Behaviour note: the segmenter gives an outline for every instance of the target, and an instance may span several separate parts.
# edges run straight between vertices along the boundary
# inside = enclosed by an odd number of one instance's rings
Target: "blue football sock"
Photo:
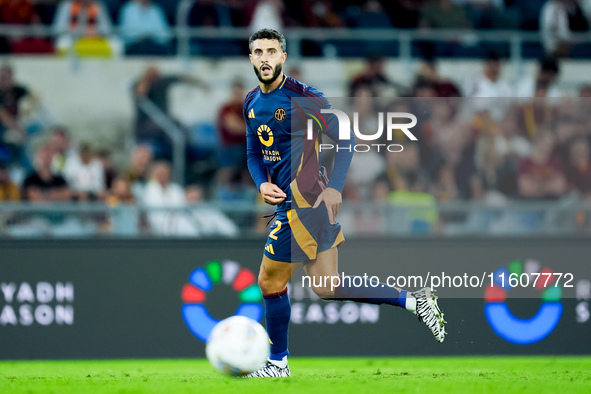
[[[291,307],[287,291],[287,287],[282,291],[277,293],[263,294],[265,309],[266,327],[271,343],[270,359],[279,361],[289,354],[288,347],[288,330],[291,312]]]
[[[406,308],[407,290],[400,291],[383,283],[376,284],[376,282],[370,283],[369,279],[367,280],[359,276],[345,276],[339,286],[335,288],[334,300],[349,300],[362,303],[375,304],[387,304]]]

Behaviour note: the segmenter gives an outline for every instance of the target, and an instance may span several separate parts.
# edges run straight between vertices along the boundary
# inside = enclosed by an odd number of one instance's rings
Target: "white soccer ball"
[[[242,376],[258,370],[266,361],[269,355],[270,349],[270,344],[269,337],[265,329],[256,321],[247,317],[241,316],[233,316],[219,322],[213,329],[206,343],[206,355],[211,364],[217,369],[222,372],[232,376]]]

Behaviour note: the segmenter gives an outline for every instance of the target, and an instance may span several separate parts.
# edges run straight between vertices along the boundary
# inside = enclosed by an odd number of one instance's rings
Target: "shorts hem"
[[[300,260],[292,261],[292,259],[285,259],[278,256],[276,256],[270,253],[265,250],[264,253],[265,256],[272,260],[280,262],[293,263],[297,263],[306,261],[308,260]]]

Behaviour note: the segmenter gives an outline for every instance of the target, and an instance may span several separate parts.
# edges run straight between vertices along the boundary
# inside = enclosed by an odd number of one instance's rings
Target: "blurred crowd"
[[[355,0],[200,0],[193,3],[188,11],[186,23],[190,26],[247,27],[254,31],[265,26],[281,30],[286,27],[341,28],[444,29],[483,30],[492,29],[538,31],[542,32],[545,54],[556,56],[566,56],[572,52],[588,57],[588,46],[581,46],[577,49],[571,34],[589,31],[589,18],[591,14],[591,0]],[[0,38],[0,53],[39,53],[66,52],[73,48],[80,53],[107,54],[115,52],[130,55],[170,55],[174,53],[174,40],[172,29],[177,23],[179,0],[0,0],[0,24],[13,25],[51,26],[54,39],[24,36],[20,33]],[[226,55],[244,55],[244,43],[221,39],[212,44]],[[447,43],[437,48],[437,55],[461,56],[462,52],[454,48],[457,44]],[[195,39],[191,45],[197,53],[207,53],[212,41]],[[314,48],[304,48],[304,53],[315,54]]]
[[[402,151],[394,154],[374,151],[355,154],[343,195],[347,201],[374,202],[402,206],[417,204],[434,208],[438,202],[471,201],[497,205],[510,201],[537,201],[556,200],[568,195],[580,200],[591,200],[591,84],[578,86],[577,97],[567,97],[558,83],[560,72],[560,52],[557,48],[555,55],[540,59],[535,73],[511,82],[501,77],[504,60],[492,50],[483,61],[480,72],[452,80],[439,76],[436,58],[425,57],[410,85],[385,73],[385,58],[379,53],[370,54],[362,71],[351,76],[343,90],[350,99],[351,110],[358,112],[360,129],[369,133],[377,129],[377,112],[411,112],[418,117],[417,143],[409,143],[402,131],[394,134],[395,140],[377,142],[401,144]],[[124,152],[125,160],[112,161],[113,151],[86,141],[76,141],[76,133],[63,126],[44,127],[25,121],[29,112],[38,110],[40,102],[31,90],[15,81],[11,66],[0,66],[0,201],[60,202],[67,201],[99,201],[111,207],[152,207],[157,210],[149,216],[126,213],[128,220],[114,217],[93,220],[108,229],[118,223],[136,223],[131,230],[118,224],[119,231],[132,233],[143,226],[165,234],[213,234],[236,235],[237,227],[220,210],[200,207],[201,201],[216,201],[226,206],[261,203],[246,168],[245,126],[242,109],[246,90],[241,79],[234,79],[227,100],[219,107],[212,130],[192,130],[171,116],[167,91],[175,84],[189,84],[207,93],[210,88],[207,83],[190,76],[162,74],[155,66],[149,66],[137,78],[130,95],[135,104],[135,148]],[[360,25],[364,14],[354,23],[342,16],[342,8],[377,9],[376,14],[393,24],[394,11],[387,11],[379,1],[350,2],[313,1],[305,8],[314,11],[288,23],[316,26]],[[483,1],[397,2],[397,6],[416,12],[416,25],[438,27],[436,12],[428,19],[430,7],[447,6],[484,15],[497,7],[515,6],[519,2]],[[173,145],[170,136],[155,119],[154,110],[164,116],[186,139],[186,178],[172,180]],[[37,1],[34,22],[48,23],[52,20],[40,11],[51,13],[51,4],[57,7],[57,16],[76,26],[78,19],[59,16],[64,8],[80,3],[80,17],[100,18],[101,7],[94,9],[84,1],[61,2]],[[235,10],[254,5],[252,19],[271,17],[260,7],[280,7],[277,1],[247,2],[201,1],[197,6],[206,8]],[[160,207],[190,208],[191,215],[165,215],[157,211]],[[122,14],[131,7],[160,7],[148,0],[139,0],[123,4]],[[287,69],[287,75],[306,81],[299,68]],[[437,216],[427,210],[423,222],[437,222]],[[222,22],[210,16],[199,23],[214,24]],[[2,11],[11,1],[0,1],[0,15],[6,15]],[[205,144],[203,136],[209,132],[213,143]],[[103,26],[96,19],[96,33]],[[467,17],[459,20],[475,22],[473,17]],[[547,2],[566,4],[567,0]],[[330,166],[330,153],[324,158]]]
[[[418,118],[418,143],[407,143],[403,134],[396,135],[396,141],[405,147],[401,153],[370,152],[355,155],[344,196],[350,200],[384,199],[396,192],[427,193],[440,202],[487,199],[540,200],[555,199],[571,191],[580,193],[582,199],[591,199],[591,174],[589,151],[591,117],[591,85],[579,86],[579,98],[566,98],[557,83],[561,64],[554,58],[545,58],[539,62],[537,73],[512,83],[500,77],[504,61],[493,55],[482,63],[482,71],[457,82],[440,77],[435,59],[424,59],[411,86],[405,86],[384,73],[384,58],[377,53],[368,59],[363,71],[352,76],[347,86],[348,96],[355,98],[352,109],[360,113],[360,129],[370,131],[376,129],[376,113],[382,111],[414,113]],[[209,87],[203,82],[188,76],[162,75],[155,66],[149,66],[133,86],[132,97],[136,103],[135,128],[136,147],[123,165],[115,167],[111,161],[111,151],[74,140],[66,127],[56,126],[39,133],[35,139],[29,138],[30,131],[21,120],[25,100],[32,106],[38,101],[30,91],[13,80],[11,67],[0,67],[0,200],[55,201],[104,201],[110,204],[139,202],[156,205],[165,201],[198,201],[205,198],[223,202],[254,201],[257,195],[246,169],[245,128],[242,110],[245,88],[241,80],[235,80],[216,117],[214,146],[205,147],[190,139],[190,131],[170,115],[166,89],[177,83],[193,84],[207,91]],[[140,104],[145,98],[187,135],[187,176],[169,190],[172,152],[170,137]],[[25,170],[25,174],[10,182],[9,168]],[[290,69],[287,74],[305,80],[298,69]],[[370,187],[371,195],[360,193]],[[155,198],[157,189],[162,199]]]

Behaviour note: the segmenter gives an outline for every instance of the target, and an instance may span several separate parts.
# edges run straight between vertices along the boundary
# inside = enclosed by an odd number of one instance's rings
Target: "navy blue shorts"
[[[286,262],[304,262],[316,259],[317,253],[341,245],[345,240],[339,222],[331,226],[326,208],[323,203],[317,208],[300,208],[277,211],[277,215],[271,227],[264,253],[271,260]]]

